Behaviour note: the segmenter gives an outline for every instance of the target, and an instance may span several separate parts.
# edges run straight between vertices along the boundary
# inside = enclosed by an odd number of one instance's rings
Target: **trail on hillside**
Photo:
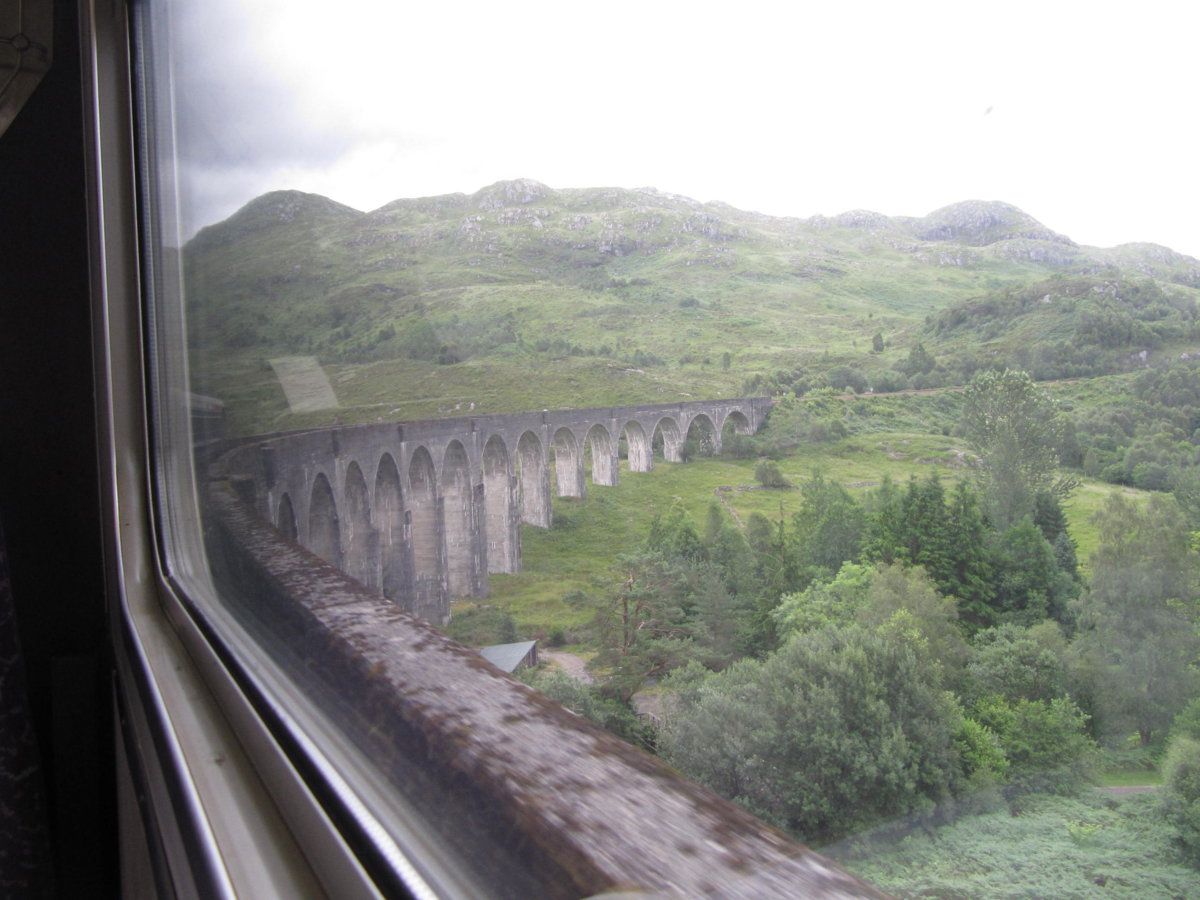
[[[586,663],[580,656],[566,651],[546,650],[541,650],[540,655],[557,666],[565,675],[585,684],[592,684],[594,680],[591,674],[586,667]]]
[[[733,486],[724,485],[714,488],[714,493],[721,505],[730,516],[739,530],[745,531],[745,526],[736,510],[725,495],[733,490]]]
[[[845,392],[837,395],[838,399],[847,400],[881,398],[905,396],[925,396],[944,393],[960,393],[966,390],[966,385],[947,385],[947,386],[919,389],[905,389],[888,392],[870,392],[859,394],[851,392]],[[1035,382],[1040,386],[1063,385],[1078,383],[1091,379],[1087,377],[1072,377],[1074,378],[1054,379]]]

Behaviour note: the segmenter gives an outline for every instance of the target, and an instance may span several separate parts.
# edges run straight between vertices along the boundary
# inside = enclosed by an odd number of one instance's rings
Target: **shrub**
[[[737,459],[744,459],[753,457],[757,452],[755,442],[747,435],[733,433],[725,436],[722,446],[722,451],[724,455]]]
[[[779,489],[792,487],[791,483],[784,477],[778,465],[770,460],[761,460],[755,468],[755,477],[759,484],[766,488],[774,488]]]
[[[908,380],[903,373],[892,371],[887,371],[877,374],[874,378],[874,390],[878,393],[890,393],[906,389],[908,386]]]
[[[960,756],[963,772],[967,779],[966,794],[978,802],[986,803],[989,796],[994,803],[996,799],[996,786],[1004,781],[1007,775],[1009,764],[998,739],[987,727],[968,717],[964,717],[953,742]]]
[[[851,390],[858,395],[864,392],[869,388],[868,381],[861,371],[848,366],[840,366],[830,371],[826,376],[830,387],[836,390]]]

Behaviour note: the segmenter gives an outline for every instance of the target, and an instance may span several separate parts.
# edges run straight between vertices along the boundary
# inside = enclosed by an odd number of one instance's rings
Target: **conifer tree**
[[[867,525],[864,540],[864,557],[890,564],[896,562],[901,556],[904,539],[905,519],[903,496],[897,488],[889,475],[885,475],[878,489],[869,495],[866,502],[867,512]]]
[[[949,540],[949,524],[943,488],[937,474],[933,472],[924,483],[911,479],[904,498],[904,515],[905,537],[902,557],[907,564],[924,567],[929,575],[939,584],[948,580],[951,567]]]
[[[989,624],[993,619],[992,601],[994,596],[993,571],[987,550],[988,529],[975,492],[966,481],[959,481],[951,500],[949,516],[951,563],[948,580],[939,583],[939,589],[958,598],[963,619],[975,625]]]

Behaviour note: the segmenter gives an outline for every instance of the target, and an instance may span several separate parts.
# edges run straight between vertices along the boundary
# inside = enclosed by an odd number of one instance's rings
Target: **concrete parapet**
[[[481,868],[490,893],[500,896],[575,897],[622,891],[657,896],[757,898],[790,897],[883,897],[881,893],[742,810],[500,671],[481,657],[354,580],[269,526],[224,478],[207,483],[204,498],[207,549],[224,602],[247,629],[262,636],[263,649],[290,663],[296,677],[335,721],[429,829],[422,838]]]

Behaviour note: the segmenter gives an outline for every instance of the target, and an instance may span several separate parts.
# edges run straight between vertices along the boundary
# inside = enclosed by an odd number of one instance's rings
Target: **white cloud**
[[[257,3],[204,2],[181,14],[181,108],[193,121],[183,129],[193,224],[214,221],[265,190],[290,187],[316,191],[360,208],[373,208],[398,197],[473,190],[498,178],[533,177],[554,186],[643,185],[775,214],[808,215],[862,207],[918,216],[947,203],[967,198],[1006,199],[1080,242],[1102,245],[1150,239],[1200,257],[1200,231],[1193,224],[1200,197],[1194,162],[1196,135],[1192,38],[1200,25],[1196,5],[1075,3],[927,4],[480,3],[414,4],[269,0]]]

